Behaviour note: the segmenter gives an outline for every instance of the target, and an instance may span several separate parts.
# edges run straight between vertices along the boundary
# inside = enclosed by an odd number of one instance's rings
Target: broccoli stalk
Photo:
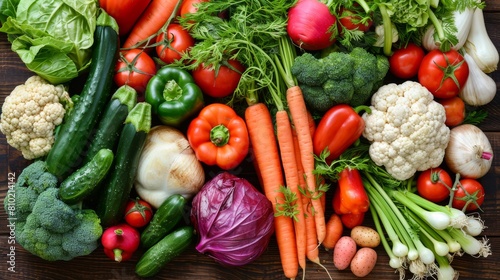
[[[58,182],[56,176],[48,172],[44,161],[36,161],[25,168],[20,175],[13,189],[16,195],[15,205],[11,205],[5,198],[4,206],[10,218],[15,218],[16,224],[16,241],[25,249],[31,253],[43,259],[51,261],[62,260],[70,260],[79,256],[88,255],[98,247],[98,241],[103,231],[97,214],[92,209],[81,209],[81,203],[74,205],[68,205],[60,200],[58,196]]]

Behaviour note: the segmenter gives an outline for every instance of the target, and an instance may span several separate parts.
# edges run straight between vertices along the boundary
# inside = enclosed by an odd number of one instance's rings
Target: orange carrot
[[[306,255],[309,260],[315,263],[320,263],[316,227],[314,217],[312,212],[310,198],[306,195],[301,196],[304,215],[306,226]],[[299,149],[297,134],[295,130],[293,130],[293,137],[295,152],[296,165],[298,170],[299,178],[299,187],[305,189],[305,179],[303,175],[303,170],[301,162],[301,157]]]
[[[176,14],[183,1],[181,0],[152,0],[149,5],[134,25],[122,47],[125,48],[139,47],[137,45],[147,40],[155,40],[155,35],[168,21],[173,14]]]
[[[277,138],[284,172],[286,185],[290,189],[292,193],[294,193],[297,200],[294,203],[298,212],[294,214],[294,224],[299,265],[304,271],[306,266],[306,230],[302,202],[302,196],[299,189],[299,177],[295,155],[294,143],[291,124],[287,112],[283,110],[281,110],[276,113],[276,122]]]
[[[327,250],[330,250],[334,248],[338,240],[342,237],[343,231],[343,226],[342,222],[340,218],[337,214],[333,213],[330,217],[326,225],[326,235],[324,240],[322,244]]]
[[[259,170],[262,178],[262,187],[267,198],[272,202],[274,210],[276,214],[276,203],[284,201],[284,196],[280,189],[284,185],[284,181],[280,158],[276,139],[274,136],[274,129],[270,113],[266,105],[262,103],[258,103],[248,107],[245,111],[245,118],[247,125],[249,136],[257,164]],[[293,279],[297,276],[299,267],[293,220],[289,217],[279,215],[274,218],[275,226],[275,233],[280,255],[282,265],[284,273],[287,278]]]
[[[316,227],[314,217],[310,205],[310,197],[302,196],[305,219],[306,227],[307,228],[306,233],[306,245],[307,249],[306,254],[307,257],[311,262],[319,264],[320,263],[319,254],[319,246],[317,242],[317,238]]]
[[[325,270],[331,280],[332,278],[328,270],[325,266],[321,264],[319,256],[319,246],[317,237],[315,219],[313,215],[313,210],[310,205],[310,197],[306,195],[302,195],[302,204],[304,213],[304,217],[306,226],[306,253],[307,259],[316,264],[320,266]],[[299,187],[305,188],[305,179],[303,175],[303,171],[301,163],[301,158],[300,151],[298,147],[298,138],[294,129],[293,132],[293,139],[295,146],[296,164],[298,168],[299,178]]]
[[[297,132],[297,136],[298,140],[302,166],[306,177],[306,186],[308,190],[314,197],[319,194],[316,189],[316,179],[313,173],[315,166],[313,154],[313,146],[312,137],[310,131],[308,113],[301,89],[297,86],[294,86],[287,89],[287,93],[286,97],[294,126]],[[310,200],[314,210],[314,215],[318,242],[321,244],[325,237],[326,231],[324,212],[320,199],[315,198]]]
[[[307,111],[307,115],[308,119],[309,129],[311,136],[311,138],[314,134],[316,129],[316,124],[314,119],[310,111]]]

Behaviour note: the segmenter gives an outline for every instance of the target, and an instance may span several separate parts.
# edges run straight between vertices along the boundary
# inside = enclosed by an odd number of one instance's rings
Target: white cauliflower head
[[[386,169],[395,179],[405,180],[414,175],[416,171],[420,171],[439,166],[444,158],[444,154],[450,138],[450,130],[445,124],[446,117],[444,107],[433,99],[433,95],[424,87],[416,81],[407,81],[398,85],[394,83],[382,86],[371,98],[371,113],[362,114],[366,126],[362,136],[371,142],[369,153],[373,161],[380,166],[384,165]]]
[[[2,112],[0,122],[0,129],[6,137],[8,144],[22,152],[23,157],[30,160],[44,156],[48,153],[54,142],[54,131],[57,125],[61,124],[66,112],[64,104],[72,104],[71,99],[68,93],[62,85],[53,85],[36,75],[27,79],[25,83],[17,86],[6,98],[2,107]]]

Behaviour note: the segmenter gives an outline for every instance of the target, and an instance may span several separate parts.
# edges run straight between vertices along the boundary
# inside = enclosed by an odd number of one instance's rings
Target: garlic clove
[[[485,105],[492,101],[496,95],[497,89],[495,80],[487,74],[482,71],[477,64],[473,58],[466,51],[463,56],[469,68],[469,75],[467,81],[459,93],[459,97],[467,104],[473,106],[480,106]]]

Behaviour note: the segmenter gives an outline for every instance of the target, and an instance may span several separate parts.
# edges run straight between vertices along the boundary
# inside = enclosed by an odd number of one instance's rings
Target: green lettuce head
[[[28,69],[34,72],[51,83],[58,84],[66,82],[76,77],[90,65],[92,47],[94,40],[94,34],[98,9],[97,0],[28,0],[10,1],[6,0],[2,4],[1,18],[3,22],[0,32],[6,33],[11,44],[12,50],[17,53]],[[5,5],[8,1],[12,5]]]

